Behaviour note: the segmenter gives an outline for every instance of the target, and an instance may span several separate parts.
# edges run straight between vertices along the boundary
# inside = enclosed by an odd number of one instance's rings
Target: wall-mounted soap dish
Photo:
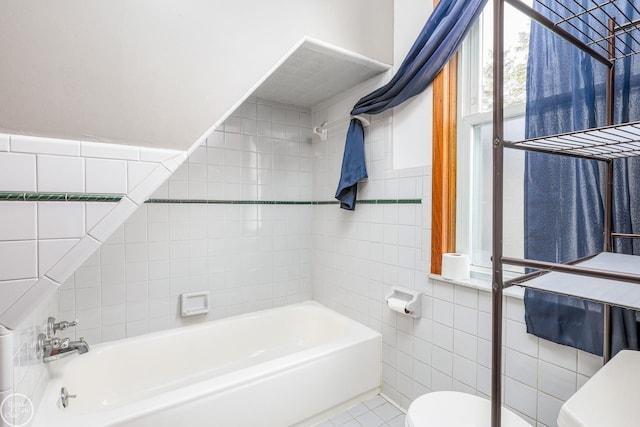
[[[201,292],[197,292],[187,293],[181,294],[181,316],[183,317],[195,315],[208,313],[210,309],[209,295],[209,291],[203,291]]]

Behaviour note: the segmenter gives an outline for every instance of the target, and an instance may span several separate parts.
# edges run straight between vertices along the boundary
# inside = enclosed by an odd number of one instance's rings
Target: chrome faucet
[[[46,335],[41,333],[38,337],[37,348],[38,355],[43,358],[43,362],[47,363],[53,361],[70,356],[74,354],[84,354],[90,350],[88,343],[81,338],[77,341],[71,341],[70,338],[61,338],[55,337],[51,338],[47,338]]]
[[[44,363],[46,363],[76,354],[83,354],[89,351],[89,345],[82,337],[77,341],[71,341],[70,338],[62,338],[54,337],[57,331],[66,329],[69,327],[76,326],[78,322],[77,320],[70,322],[66,321],[56,322],[56,318],[48,317],[46,328],[46,333],[40,333],[37,338],[36,347],[36,351],[38,358],[42,357]]]

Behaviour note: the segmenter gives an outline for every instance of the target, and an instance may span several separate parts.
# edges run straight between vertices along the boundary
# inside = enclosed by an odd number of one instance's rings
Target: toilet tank
[[[640,425],[637,406],[640,399],[640,352],[636,351],[625,350],[620,352],[614,357],[578,390],[561,408],[557,421],[559,427],[600,427],[604,426],[627,427],[635,427]]]

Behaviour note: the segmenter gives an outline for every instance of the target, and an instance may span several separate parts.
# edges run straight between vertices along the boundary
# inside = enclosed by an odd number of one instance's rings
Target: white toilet
[[[559,427],[595,427],[600,426],[635,427],[639,425],[637,414],[638,401],[640,401],[640,390],[638,386],[640,382],[640,351],[623,350],[618,353],[605,365],[600,369],[571,397],[562,406],[558,416],[557,423]]]
[[[424,394],[412,402],[408,410],[405,423],[405,427],[491,427],[491,404],[489,400],[481,397],[465,393],[450,391],[442,391]],[[509,409],[502,407],[502,427],[532,427]]]

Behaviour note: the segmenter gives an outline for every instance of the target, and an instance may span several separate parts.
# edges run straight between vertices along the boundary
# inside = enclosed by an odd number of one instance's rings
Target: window
[[[457,188],[456,251],[469,253],[474,272],[488,272],[491,265],[492,239],[492,148],[492,60],[492,8],[490,2],[478,22],[467,37],[460,51],[460,63],[458,79],[458,126],[457,159],[458,165]],[[506,140],[519,140],[524,138],[524,111],[527,56],[530,20],[506,4],[505,11],[505,119],[504,130]],[[505,207],[504,211],[505,229],[504,251],[507,256],[523,257],[524,245],[523,216],[524,152],[515,150],[505,150]],[[516,267],[511,267],[514,272],[518,271]]]

